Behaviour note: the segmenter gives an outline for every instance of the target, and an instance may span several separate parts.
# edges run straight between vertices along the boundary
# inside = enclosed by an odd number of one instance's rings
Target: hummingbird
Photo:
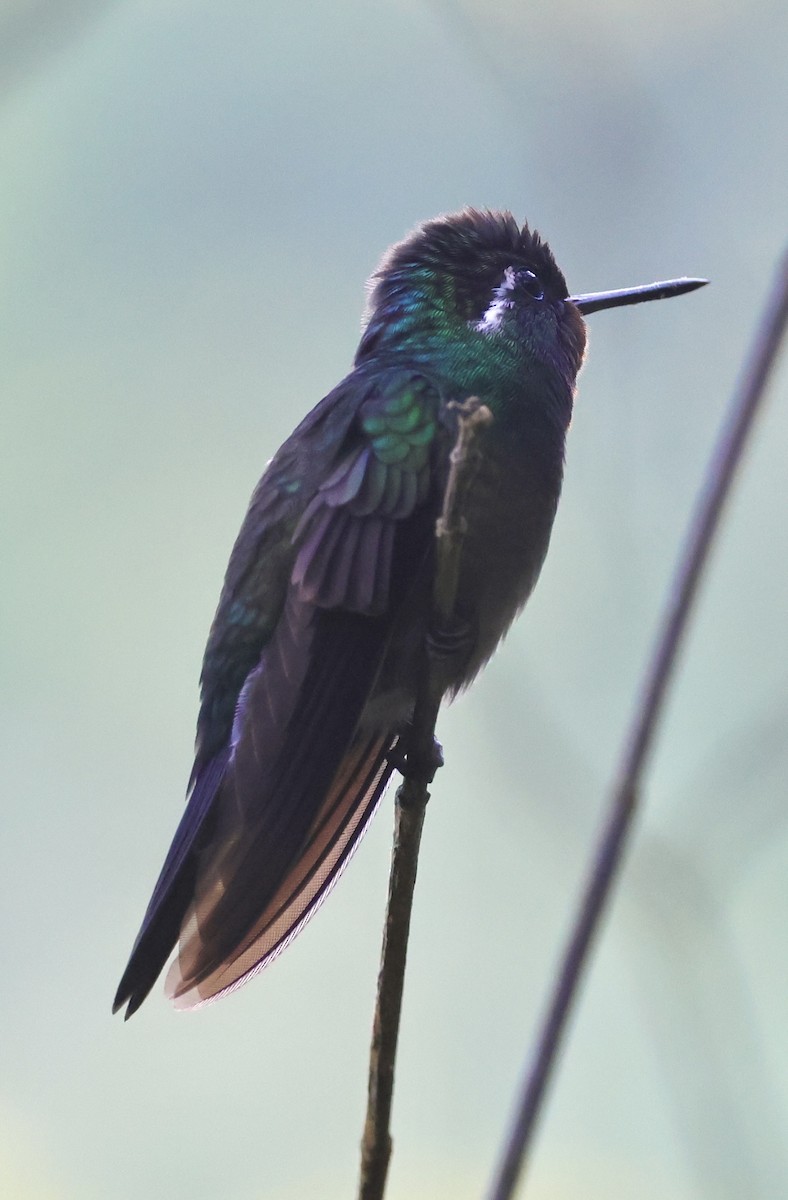
[[[690,292],[707,281],[687,278],[614,291],[571,296],[546,241],[510,213],[468,209],[425,222],[387,252],[369,283],[367,318],[351,372],[306,416],[270,461],[253,494],[231,555],[202,666],[195,758],[183,813],[116,994],[113,1012],[126,1005],[126,1019],[140,1007],[178,943],[164,989],[178,1008],[196,1007],[232,991],[279,954],[323,902],[365,833],[393,771],[403,763],[432,608],[437,518],[440,513],[456,430],[455,404],[476,396],[493,416],[475,440],[478,462],[468,497],[453,630],[440,654],[441,690],[450,699],[475,678],[529,597],[545,560],[562,484],[565,441],[586,344],[585,316],[598,310]]]

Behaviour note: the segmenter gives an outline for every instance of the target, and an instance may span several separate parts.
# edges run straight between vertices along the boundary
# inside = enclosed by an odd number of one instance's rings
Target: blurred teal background
[[[0,12],[0,307],[3,820],[0,841],[0,1195],[16,1200],[331,1200],[353,1196],[366,1087],[366,1060],[387,875],[392,796],[330,902],[276,966],[236,995],[195,1015],[174,1014],[158,991],[129,1025],[110,1017],[110,1001],[180,811],[191,759],[200,657],[232,541],[261,468],[293,425],[348,369],[357,340],[366,279],[385,247],[421,219],[468,204],[510,208],[545,234],[576,292],[698,273],[714,285],[680,301],[595,316],[569,448],[567,482],[546,570],[527,612],[478,686],[440,718],[447,759],[428,812],[417,894],[395,1103],[391,1200],[470,1200],[483,1194],[584,869],[680,535],[787,231],[785,0],[650,0],[552,4],[335,0],[331,5],[161,0],[6,0]],[[788,744],[786,464],[788,376],[782,367],[735,496],[683,660],[636,839],[546,1114],[527,1194],[533,1200],[735,1200],[788,1195],[788,951]]]

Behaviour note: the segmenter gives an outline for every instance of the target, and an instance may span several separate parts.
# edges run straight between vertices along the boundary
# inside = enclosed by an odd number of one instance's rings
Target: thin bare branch
[[[550,1078],[565,1034],[567,1022],[638,805],[641,779],[653,745],[666,694],[709,552],[742,454],[777,358],[788,320],[788,254],[778,273],[728,416],[710,463],[669,592],[667,605],[644,676],[644,682],[625,744],[606,822],[532,1058],[527,1069],[516,1112],[489,1197],[493,1200],[511,1200],[523,1170]]]
[[[420,840],[431,781],[439,763],[435,743],[435,728],[443,687],[429,646],[425,646],[420,680],[403,773],[404,780],[396,795],[395,824],[388,899],[370,1053],[367,1111],[363,1137],[358,1200],[383,1200],[392,1146],[390,1127],[395,1065],[410,922]],[[458,434],[451,456],[442,512],[436,526],[436,561],[432,628],[438,633],[453,617],[465,529],[464,504],[476,472],[475,439],[480,429],[492,420],[491,412],[474,397],[462,403],[449,406],[457,412]]]

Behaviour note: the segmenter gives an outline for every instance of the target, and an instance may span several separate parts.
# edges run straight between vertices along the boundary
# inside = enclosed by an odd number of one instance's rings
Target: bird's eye
[[[526,269],[518,272],[518,284],[533,298],[541,301],[544,297],[544,290],[541,281],[534,272]]]

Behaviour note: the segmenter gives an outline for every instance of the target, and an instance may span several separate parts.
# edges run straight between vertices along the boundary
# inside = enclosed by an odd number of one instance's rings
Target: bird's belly
[[[560,488],[560,470],[555,480],[545,481],[544,469],[537,471],[529,462],[500,460],[497,456],[485,459],[474,482],[466,513],[467,529],[463,540],[456,613],[470,623],[473,636],[473,650],[450,684],[452,692],[466,686],[489,658],[528,598],[537,580],[546,556]]]

